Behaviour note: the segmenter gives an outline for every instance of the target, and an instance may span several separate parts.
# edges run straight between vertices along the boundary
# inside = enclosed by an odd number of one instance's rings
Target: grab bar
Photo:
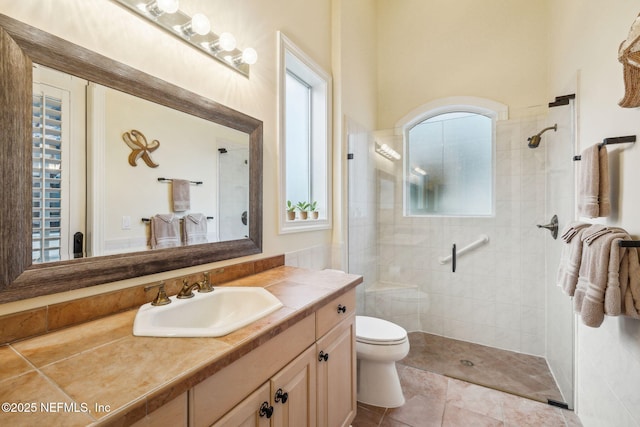
[[[489,242],[489,236],[482,233],[477,240],[464,247],[460,249],[455,252],[456,256],[458,257],[484,244]],[[452,261],[455,258],[453,253],[445,257],[439,257],[439,264],[445,264]],[[455,248],[455,243],[454,246]]]

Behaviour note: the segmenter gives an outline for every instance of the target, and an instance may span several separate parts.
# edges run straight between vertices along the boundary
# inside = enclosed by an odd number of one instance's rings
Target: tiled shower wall
[[[548,232],[535,226],[549,221],[545,216],[545,143],[534,149],[527,148],[527,138],[540,130],[544,123],[544,117],[530,117],[497,122],[495,216],[488,218],[432,217],[404,217],[402,194],[402,161],[393,162],[377,155],[373,149],[375,143],[360,135],[362,130],[349,136],[355,159],[349,162],[350,178],[349,272],[364,274],[365,284],[359,291],[358,312],[391,320],[411,331],[423,331],[453,338],[535,355],[545,355],[545,295],[544,278],[545,270],[544,247]],[[483,234],[489,235],[490,243],[458,258],[457,271],[452,273],[450,264],[440,265],[437,258],[450,254],[453,242],[461,249]],[[386,143],[402,154],[402,138],[390,132],[375,132],[374,139],[379,143]],[[370,194],[375,200],[376,209],[371,208]]]

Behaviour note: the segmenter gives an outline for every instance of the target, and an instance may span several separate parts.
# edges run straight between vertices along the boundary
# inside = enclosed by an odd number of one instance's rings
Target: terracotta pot
[[[314,219],[318,219],[319,215],[319,212],[318,211],[315,211],[311,212],[311,218]]]
[[[287,211],[287,219],[291,221],[294,220],[296,216],[295,211]]]
[[[306,211],[301,211],[300,213],[300,217],[302,220],[306,220],[308,215],[308,212]]]

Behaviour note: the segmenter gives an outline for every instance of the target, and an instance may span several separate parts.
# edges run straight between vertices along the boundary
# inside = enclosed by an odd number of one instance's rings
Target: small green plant
[[[304,201],[301,201],[296,204],[296,208],[301,212],[307,212],[309,209],[310,205],[308,202]]]
[[[313,212],[317,211],[317,201],[313,201],[313,202],[309,204],[309,211]]]
[[[287,211],[290,212],[294,212],[296,208],[296,205],[292,205],[294,204],[289,200],[287,200]]]

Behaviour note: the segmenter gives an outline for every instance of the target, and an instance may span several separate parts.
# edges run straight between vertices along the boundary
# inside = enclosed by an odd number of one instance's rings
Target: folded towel
[[[581,240],[587,245],[591,245],[595,240],[604,235],[612,233],[613,229],[601,224],[593,224],[586,229],[582,234]]]
[[[190,181],[179,179],[172,179],[172,186],[173,210],[175,212],[182,212],[186,211],[190,209]]]
[[[629,239],[627,232],[617,232],[608,234],[594,242],[591,246],[583,245],[583,251],[578,282],[574,298],[574,310],[579,313],[584,324],[591,327],[599,327],[604,319],[605,310],[614,315],[620,314],[622,303],[620,291],[620,277],[621,263],[624,259],[624,250],[618,246],[617,241],[621,239]]]
[[[582,222],[576,221],[568,224],[562,231],[561,240],[566,243],[570,243],[573,238],[583,229],[590,226],[590,224]]]
[[[628,280],[626,289],[621,289],[624,294],[624,314],[633,318],[640,319],[640,259],[637,248],[628,248],[627,252],[628,264]]]
[[[610,184],[608,156],[607,148],[604,144],[599,150],[599,217],[608,217],[611,211],[610,196]]]
[[[596,144],[584,150],[581,155],[579,184],[579,190],[578,211],[580,216],[593,218],[598,217],[608,216],[610,212],[610,201],[609,197],[610,191],[608,167],[608,157],[606,146],[600,147]]]
[[[184,217],[184,241],[186,245],[190,245],[204,243],[208,243],[207,234],[207,219],[205,215],[198,213],[189,214]]]
[[[556,285],[563,289],[564,293],[570,296],[574,295],[578,280],[582,254],[583,243],[581,237],[589,225],[582,223],[575,223],[567,225],[563,234],[566,235],[570,228],[574,230],[572,237],[563,246],[561,253],[561,258],[558,270]]]
[[[181,245],[180,236],[180,220],[173,214],[159,214],[151,217],[151,236],[150,243],[152,249],[159,249],[164,248],[177,247]]]

